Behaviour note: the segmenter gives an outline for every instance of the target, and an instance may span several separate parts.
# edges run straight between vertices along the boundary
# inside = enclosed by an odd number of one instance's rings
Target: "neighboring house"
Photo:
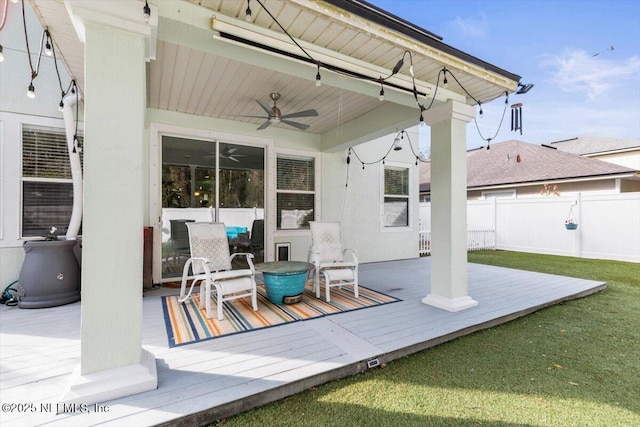
[[[560,150],[616,164],[638,170],[640,170],[640,140],[636,139],[628,139],[589,135],[549,143],[548,145]]]
[[[640,191],[640,171],[635,169],[614,164],[558,150],[553,147],[545,145],[536,145],[514,140],[492,144],[488,150],[484,147],[468,151],[467,160],[467,195],[469,200],[482,199],[492,197],[514,197],[555,196],[577,194],[608,194]],[[420,201],[429,201],[431,195],[430,186],[430,163],[423,163],[420,169]]]
[[[169,252],[164,246],[172,236],[171,224],[189,221],[222,221],[244,231],[251,220],[264,218],[264,260],[274,260],[276,245],[289,244],[292,259],[305,260],[310,244],[309,220],[341,221],[343,239],[366,262],[418,257],[418,208],[415,198],[419,181],[412,150],[390,150],[396,130],[414,127],[423,119],[432,129],[432,161],[448,165],[433,175],[433,186],[451,194],[447,203],[441,203],[433,229],[451,250],[434,253],[430,293],[421,301],[454,312],[478,304],[467,295],[466,238],[443,223],[465,220],[454,212],[466,203],[464,186],[451,178],[465,162],[466,124],[474,118],[476,100],[485,103],[516,90],[521,77],[444,44],[440,37],[360,0],[270,0],[266,4],[288,35],[254,2],[251,22],[245,22],[246,2],[150,1],[150,14],[144,19],[142,1],[31,0],[28,29],[34,62],[42,28],[50,30],[59,57],[85,97],[81,109],[84,143],[81,366],[70,393],[85,404],[147,390],[155,374],[155,359],[141,348],[143,245],[143,226],[153,230],[153,282],[177,280],[176,270],[163,271]],[[22,243],[64,220],[46,209],[25,229],[25,184],[37,178],[61,187],[58,200],[41,199],[40,206],[62,206],[69,194],[68,177],[33,177],[24,175],[25,128],[51,141],[64,131],[57,106],[61,96],[51,58],[42,56],[42,66],[36,81],[36,100],[25,98],[30,76],[19,5],[8,3],[8,21],[0,35],[6,60],[0,65],[2,164],[0,259],[4,281],[17,277],[23,255]],[[447,88],[435,86],[447,68],[465,88],[451,82]],[[56,144],[37,153],[45,161],[53,152],[65,152]],[[421,104],[434,106],[424,111],[416,106],[416,94]],[[46,193],[33,190],[34,198]],[[391,76],[381,84],[379,76]],[[116,295],[118,304],[108,304]]]

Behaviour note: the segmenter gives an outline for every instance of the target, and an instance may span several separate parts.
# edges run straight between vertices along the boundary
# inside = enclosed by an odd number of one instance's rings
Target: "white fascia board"
[[[554,184],[569,183],[584,182],[605,180],[614,179],[622,179],[627,178],[636,179],[640,179],[640,173],[624,173],[622,174],[604,175],[584,177],[569,178],[565,179],[561,178],[550,180],[532,181],[528,182],[499,184],[486,186],[474,187],[468,187],[467,191],[481,191],[518,187],[537,186],[547,184]]]
[[[299,6],[324,15],[329,19],[359,31],[363,31],[373,35],[379,39],[386,40],[402,49],[408,50],[421,55],[445,66],[449,69],[461,71],[482,79],[489,83],[503,87],[507,91],[512,92],[516,90],[518,82],[505,77],[465,61],[435,48],[422,44],[407,36],[379,25],[354,14],[349,13],[318,0],[289,0]]]

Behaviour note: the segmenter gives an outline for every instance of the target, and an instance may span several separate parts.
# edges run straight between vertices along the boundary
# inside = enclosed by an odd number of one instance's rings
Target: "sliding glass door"
[[[162,136],[162,280],[180,278],[186,260],[189,256],[189,242],[186,223],[198,221],[226,223],[230,251],[253,252],[256,262],[262,262],[264,255],[264,148],[220,141],[209,141],[167,136]]]

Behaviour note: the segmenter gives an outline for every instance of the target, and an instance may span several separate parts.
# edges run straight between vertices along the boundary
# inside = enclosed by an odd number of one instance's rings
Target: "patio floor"
[[[27,310],[0,305],[0,400],[3,405],[0,420],[1,426],[93,426],[201,425],[295,393],[316,385],[368,369],[367,361],[384,363],[475,331],[500,324],[548,306],[597,292],[605,288],[606,283],[474,264],[469,264],[469,295],[479,302],[479,306],[457,313],[451,313],[420,303],[430,288],[429,276],[431,257],[408,260],[361,265],[360,280],[362,285],[399,298],[404,301],[377,307],[220,338],[175,348],[168,347],[160,296],[179,292],[167,288],[146,292],[143,301],[143,347],[156,356],[159,389],[82,408],[79,412],[56,415],[56,405],[80,360],[80,303],[45,309]]]

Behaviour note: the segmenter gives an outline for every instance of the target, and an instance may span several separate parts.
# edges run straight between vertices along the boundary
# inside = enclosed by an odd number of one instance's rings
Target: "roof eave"
[[[623,172],[625,173],[605,174],[598,174],[594,175],[559,178],[542,179],[538,180],[524,181],[495,184],[487,184],[471,186],[467,186],[467,190],[481,190],[501,188],[517,186],[537,185],[546,183],[549,184],[573,182],[594,181],[604,179],[616,179],[623,178],[640,179],[640,173],[634,172]]]
[[[461,60],[485,69],[510,80],[518,82],[521,80],[521,76],[510,72],[450,46],[442,42],[442,38],[397,16],[383,10],[363,0],[322,0],[325,2],[380,25],[414,39],[433,48],[437,49]]]

